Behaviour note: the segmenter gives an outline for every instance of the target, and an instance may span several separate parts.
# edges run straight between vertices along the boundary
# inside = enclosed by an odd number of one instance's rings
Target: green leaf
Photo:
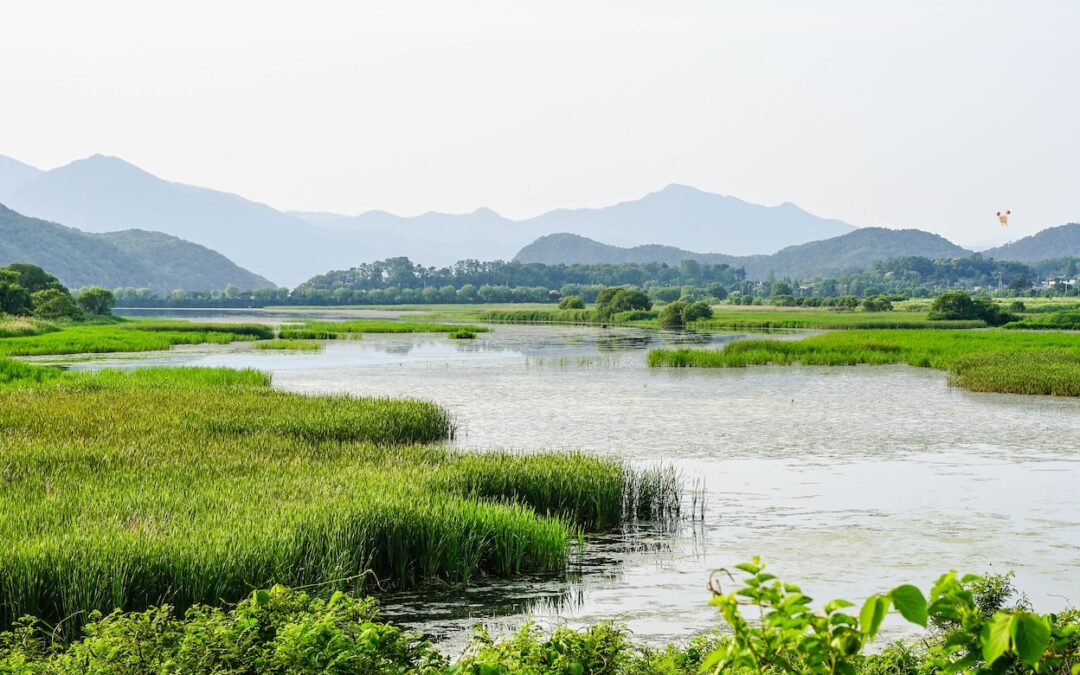
[[[575,661],[570,664],[568,668],[570,675],[583,675],[585,670],[583,664],[577,661]]]
[[[854,606],[854,604],[846,600],[840,599],[835,599],[824,605],[824,610],[826,614],[830,614],[838,609],[850,607]]]
[[[269,591],[265,590],[258,590],[254,592],[254,599],[257,605],[264,606],[268,604],[271,598]]]
[[[1011,627],[1013,616],[1003,613],[997,613],[983,627],[980,636],[983,658],[987,666],[991,666],[996,660],[1008,650],[1011,638]]]
[[[888,609],[889,602],[888,598],[878,595],[873,595],[867,599],[860,612],[860,624],[863,634],[872,639],[875,637],[886,614]]]
[[[918,588],[908,583],[895,588],[888,594],[896,608],[904,618],[913,623],[926,627],[928,622],[928,608],[926,599]]]
[[[1050,629],[1046,621],[1040,616],[1026,612],[1019,612],[1013,616],[1011,628],[1014,649],[1023,662],[1030,666],[1037,664],[1041,659],[1050,641]]]
[[[758,566],[753,564],[747,563],[743,563],[735,565],[736,569],[744,571],[750,574],[757,574],[762,569]]]

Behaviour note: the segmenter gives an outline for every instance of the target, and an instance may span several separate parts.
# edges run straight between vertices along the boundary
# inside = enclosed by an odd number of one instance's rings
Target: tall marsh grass
[[[0,373],[17,383],[0,389],[0,627],[25,614],[39,616],[72,635],[92,610],[140,609],[168,602],[182,609],[196,603],[232,602],[274,583],[356,591],[409,587],[435,580],[464,584],[479,576],[563,569],[581,529],[614,525],[623,517],[667,510],[679,486],[612,462],[577,454],[514,455],[457,453],[432,444],[452,436],[454,423],[446,409],[420,401],[301,395],[269,389],[269,377],[256,371],[178,368],[70,373],[0,360]],[[634,492],[632,513],[628,512],[627,490]]]

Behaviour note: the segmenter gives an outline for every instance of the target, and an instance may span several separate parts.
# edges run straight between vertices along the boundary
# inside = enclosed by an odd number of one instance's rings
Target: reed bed
[[[1080,342],[1068,334],[992,330],[976,331],[913,331],[863,331],[825,334],[796,341],[753,339],[733,342],[723,349],[701,349],[651,350],[648,356],[649,365],[655,367],[744,367],[754,365],[819,365],[836,366],[903,363],[918,367],[929,367],[948,371],[950,384],[974,391],[1072,396],[1080,395]]]
[[[0,314],[0,338],[21,337],[26,337],[59,330],[59,327],[50,322],[22,317],[6,317]]]
[[[486,310],[479,315],[479,320],[492,323],[531,323],[546,324],[550,323],[588,325],[600,323],[594,310],[582,309],[572,310],[544,309],[527,309],[515,310],[508,309],[504,310]]]
[[[658,492],[679,487],[613,462],[575,454],[526,455],[458,453],[433,444],[454,434],[452,417],[438,405],[416,401],[290,394],[269,388],[269,377],[259,372],[185,367],[73,374],[0,359],[0,373],[13,382],[0,388],[0,539],[0,627],[25,614],[34,614],[73,636],[92,610],[140,609],[168,602],[183,610],[195,603],[235,602],[255,588],[276,584],[362,591],[415,586],[436,580],[463,584],[479,576],[563,569],[581,529],[615,525],[632,502],[634,516],[671,507]]]
[[[253,347],[257,349],[270,350],[321,351],[325,345],[320,342],[309,339],[278,339],[254,342]]]

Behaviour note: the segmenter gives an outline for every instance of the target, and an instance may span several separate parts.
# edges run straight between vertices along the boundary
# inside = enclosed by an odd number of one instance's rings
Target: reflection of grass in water
[[[536,368],[566,369],[573,368],[615,368],[619,366],[621,361],[621,353],[606,353],[604,354],[582,355],[564,355],[545,357],[526,357],[526,366]]]

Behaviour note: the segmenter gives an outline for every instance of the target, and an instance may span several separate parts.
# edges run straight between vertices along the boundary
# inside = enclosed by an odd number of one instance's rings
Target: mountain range
[[[281,211],[230,193],[163,180],[119,158],[96,155],[47,171],[0,155],[0,202],[18,212],[93,233],[132,230],[161,233],[209,248],[257,274],[257,279],[292,286],[332,269],[346,269],[373,260],[405,255],[420,264],[446,266],[463,259],[511,259],[559,262],[646,260],[706,259],[745,267],[749,273],[808,276],[854,270],[886,257],[905,255],[948,257],[971,253],[938,236],[915,230],[858,229],[845,222],[815,216],[790,203],[769,207],[675,183],[637,199],[601,208],[554,210],[529,219],[511,220],[485,207],[466,214],[429,213],[405,217],[379,210],[352,216],[323,212]],[[986,252],[995,257],[1026,261],[1080,254],[1080,237],[1073,226],[1062,226]]]
[[[162,233],[137,230],[92,234],[51,222],[24,216],[0,204],[0,266],[15,262],[26,262],[40,266],[56,276],[71,289],[89,286],[149,288],[163,295],[179,287],[188,290],[219,290],[230,284],[246,289],[273,287],[269,281],[239,267],[220,254],[205,247]]]
[[[461,259],[506,259],[538,236],[570,230],[582,235],[625,245],[659,242],[689,248],[726,251],[732,254],[768,253],[787,246],[853,231],[852,224],[816,217],[791,204],[768,207],[675,184],[635,200],[595,209],[558,209],[530,219],[514,221],[483,207],[467,214],[428,213],[410,218],[375,210],[352,217],[331,213],[283,212],[229,193],[167,181],[118,158],[95,155],[45,172],[10,158],[0,157],[0,202],[19,212],[92,232],[137,229],[163,232],[217,250],[238,264],[276,282],[292,286],[318,273],[380,258],[405,255],[426,265],[449,265]]]
[[[676,265],[686,260],[743,267],[749,279],[764,279],[769,276],[802,278],[833,275],[862,270],[877,261],[896,256],[920,256],[937,259],[968,256],[971,252],[935,234],[913,229],[861,228],[848,233],[822,240],[786,247],[771,255],[736,256],[712,253],[698,253],[673,247],[652,245],[626,248],[605,244],[574,234],[563,233],[544,236],[525,247],[514,257],[517,262],[555,264],[634,263],[659,262]]]

